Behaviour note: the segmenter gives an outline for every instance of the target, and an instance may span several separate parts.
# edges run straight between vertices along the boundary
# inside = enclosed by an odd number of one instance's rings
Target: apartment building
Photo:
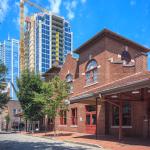
[[[67,54],[70,53],[72,54],[72,49],[73,45],[72,41],[73,37],[73,33],[71,31],[70,25],[68,21],[67,21],[62,17],[59,16],[52,13],[48,14],[44,13],[38,13],[26,18],[26,23],[25,42],[26,66],[31,70],[36,72],[43,73],[45,72],[55,64],[57,63],[62,66],[64,62]]]
[[[8,37],[8,40],[4,40],[3,42],[0,42],[0,58],[1,62],[5,64],[7,68],[6,82],[9,84],[10,88],[10,95],[11,99],[15,100],[17,99],[16,94],[11,84],[10,83],[10,82],[14,84],[15,88],[17,88],[16,81],[17,77],[19,77],[19,67],[20,69],[19,62],[19,41],[15,39],[9,39]]]

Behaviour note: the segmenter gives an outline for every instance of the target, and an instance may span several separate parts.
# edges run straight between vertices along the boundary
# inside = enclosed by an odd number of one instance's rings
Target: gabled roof
[[[44,77],[49,75],[53,73],[59,73],[61,69],[61,67],[59,66],[54,66],[48,70],[44,73],[41,75]]]
[[[135,42],[120,35],[116,33],[111,31],[112,30],[104,29],[102,31],[98,33],[86,42],[79,47],[80,48],[75,49],[75,50],[74,52],[79,54],[82,50],[83,50],[88,46],[90,45],[97,40],[102,38],[106,36],[111,38],[114,39],[115,39],[122,43],[126,45],[129,45],[137,49],[138,50],[142,51],[143,52],[149,52],[150,50],[150,49],[143,46]]]

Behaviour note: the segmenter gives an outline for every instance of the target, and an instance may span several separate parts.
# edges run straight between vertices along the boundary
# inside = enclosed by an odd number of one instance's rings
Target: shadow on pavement
[[[108,141],[113,142],[117,143],[115,142],[122,144],[133,145],[137,145],[150,147],[150,138],[145,138],[147,139],[142,138],[138,138],[134,137],[135,138],[131,137],[125,137],[121,140],[117,139],[119,138],[114,136],[110,136],[104,135],[106,136],[99,136],[97,140],[98,141]],[[81,136],[77,136],[72,138],[79,139],[77,138],[82,139],[80,138],[85,139],[95,139],[96,141],[96,136],[94,135],[85,135]]]
[[[73,147],[69,146],[71,147],[67,146],[67,147],[62,144],[64,143],[58,142],[51,143],[39,142],[21,142],[6,140],[2,141],[0,141],[0,150],[91,150],[89,149],[91,148],[87,149],[86,147],[86,149],[79,146]]]
[[[17,134],[19,132],[14,131],[8,132],[10,131],[2,131],[4,132],[0,132],[0,134],[13,134],[11,133],[15,134],[16,133]]]

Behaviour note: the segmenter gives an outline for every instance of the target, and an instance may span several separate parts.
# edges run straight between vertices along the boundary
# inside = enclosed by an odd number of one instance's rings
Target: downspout
[[[98,139],[98,98],[96,98],[96,139]]]

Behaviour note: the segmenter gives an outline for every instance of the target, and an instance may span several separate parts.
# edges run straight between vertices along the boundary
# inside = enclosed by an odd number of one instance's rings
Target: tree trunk
[[[26,120],[26,133],[27,131],[27,118]]]
[[[8,131],[8,123],[6,123],[6,131]]]
[[[56,128],[55,124],[56,126],[55,122],[55,118],[53,118],[54,122],[54,126],[53,130],[54,132],[54,136],[58,135],[57,134],[56,132]]]
[[[46,115],[45,117],[45,134],[46,136],[47,128],[47,124]]]
[[[31,131],[33,134],[33,121],[31,121],[31,129],[32,127]]]

